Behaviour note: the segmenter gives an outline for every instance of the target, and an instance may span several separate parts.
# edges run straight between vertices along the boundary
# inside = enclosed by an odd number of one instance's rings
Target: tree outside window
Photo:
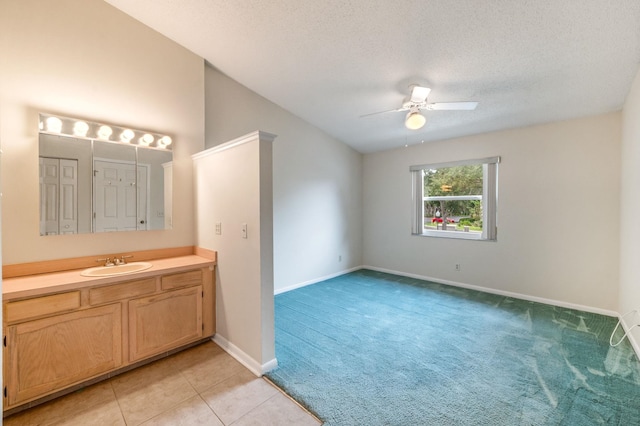
[[[436,229],[440,223],[453,223],[458,224],[457,228],[469,227],[469,229],[476,231],[482,231],[482,204],[481,200],[483,189],[483,175],[482,164],[424,170],[424,204],[425,226]],[[475,196],[480,199],[467,200],[455,199],[462,196]],[[433,201],[434,197],[441,198]]]
[[[497,240],[497,173],[500,157],[492,157],[475,160],[464,160],[446,163],[410,166],[413,183],[414,202],[412,224],[412,234],[418,235],[468,239]]]

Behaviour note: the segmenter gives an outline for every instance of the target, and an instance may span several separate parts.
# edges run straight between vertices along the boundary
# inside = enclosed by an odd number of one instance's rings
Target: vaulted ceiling
[[[257,93],[361,152],[372,152],[417,143],[605,113],[621,109],[640,63],[640,0],[395,0],[106,0],[114,6],[204,58],[217,69]],[[479,101],[475,111],[427,111],[427,125],[413,132],[404,127],[405,113],[396,112],[360,117],[370,113],[400,108],[413,83],[432,88],[428,102]]]

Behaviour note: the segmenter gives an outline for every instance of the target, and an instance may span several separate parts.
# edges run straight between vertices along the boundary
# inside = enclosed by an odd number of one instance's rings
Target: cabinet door
[[[130,361],[136,361],[177,347],[184,344],[197,340],[202,337],[202,285],[129,301],[129,325]]]
[[[11,406],[85,380],[118,367],[122,365],[122,316],[120,303],[44,318],[7,327],[7,341],[8,369],[5,376],[7,391],[7,405]]]

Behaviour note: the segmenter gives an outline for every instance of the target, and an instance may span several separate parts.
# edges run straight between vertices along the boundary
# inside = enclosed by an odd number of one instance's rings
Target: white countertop
[[[98,285],[104,285],[142,279],[153,276],[180,272],[196,268],[201,268],[209,266],[214,267],[216,261],[195,255],[189,255],[170,258],[149,260],[153,267],[140,272],[125,275],[102,277],[86,277],[79,274],[85,269],[82,269],[12,278],[6,278],[2,280],[2,290],[3,302],[22,298],[54,293],[71,290],[75,290]]]

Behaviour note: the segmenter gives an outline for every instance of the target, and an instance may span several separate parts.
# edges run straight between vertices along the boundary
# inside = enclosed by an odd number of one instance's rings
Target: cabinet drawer
[[[5,319],[7,323],[11,323],[31,319],[48,316],[54,314],[68,312],[80,308],[80,291],[69,292],[6,303],[4,306]]]
[[[98,305],[124,299],[141,296],[154,293],[156,290],[156,278],[151,278],[143,280],[131,281],[119,284],[110,285],[102,287],[89,289],[89,303],[92,305]]]
[[[202,284],[202,270],[196,270],[164,276],[162,278],[162,290],[169,290],[171,289]]]

